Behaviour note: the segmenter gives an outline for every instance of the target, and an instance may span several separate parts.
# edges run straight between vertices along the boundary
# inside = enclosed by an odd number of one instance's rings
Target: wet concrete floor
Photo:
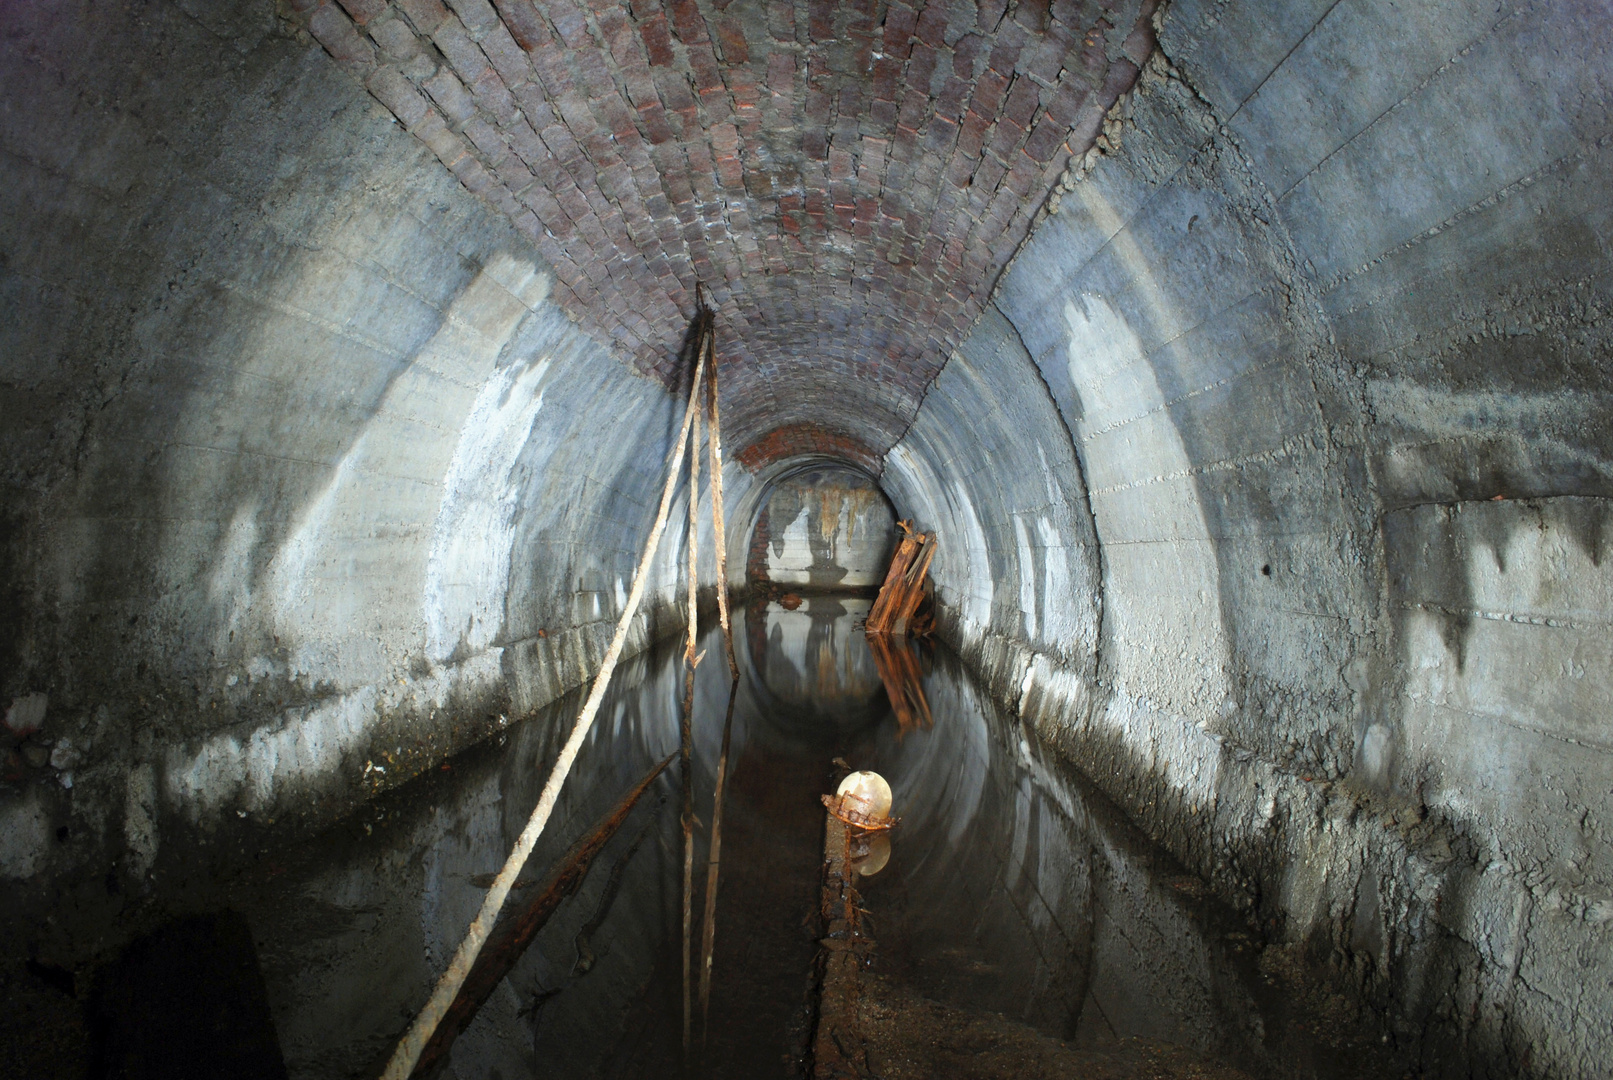
[[[928,647],[921,660],[933,725],[899,725],[859,624],[868,600],[811,596],[795,611],[765,603],[735,612],[739,666],[708,1018],[695,1017],[696,1075],[729,1078],[809,1076],[824,814],[820,800],[847,768],[877,770],[890,781],[899,818],[887,866],[859,883],[875,948],[863,1006],[873,1037],[861,1066],[869,1076],[1340,1076],[1403,1076],[1370,1017],[1309,979],[1283,948],[1270,947],[1021,731],[944,648]],[[319,839],[266,859],[227,887],[228,925],[248,927],[257,970],[246,973],[291,1078],[372,1077],[451,953],[530,811],[579,702],[575,695],[392,793]],[[681,1065],[681,778],[674,766],[662,776],[453,1048],[448,1076],[498,1078],[676,1076]],[[623,665],[523,881],[534,881],[654,763],[677,749],[683,662],[671,642]],[[712,794],[729,686],[719,636],[708,628],[697,679],[693,781],[697,833],[694,942],[698,942]],[[529,885],[512,893],[511,908],[533,893]]]

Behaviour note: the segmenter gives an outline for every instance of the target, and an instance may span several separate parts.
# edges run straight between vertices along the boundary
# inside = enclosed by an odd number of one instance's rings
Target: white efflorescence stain
[[[1036,553],[1029,529],[1023,516],[1016,515],[1013,520],[1016,533],[1019,575],[1019,601],[1026,639],[1034,643],[1038,638],[1038,609],[1036,563]]]
[[[433,660],[443,662],[458,650],[477,651],[490,645],[502,624],[520,493],[514,468],[543,405],[542,385],[551,361],[545,357],[529,365],[508,367],[494,373],[482,388],[466,420],[446,476],[427,567],[423,603],[428,632],[428,653]]]
[[[1200,498],[1192,476],[1192,463],[1140,338],[1121,313],[1100,296],[1084,295],[1065,303],[1068,372],[1083,413],[1073,432],[1082,447],[1096,528],[1107,553],[1104,584],[1105,606],[1115,629],[1116,665],[1126,683],[1173,715],[1190,711],[1195,701],[1218,701],[1225,697],[1226,644],[1219,609],[1219,570]],[[1158,744],[1147,747],[1149,755],[1161,757],[1172,780],[1186,786],[1195,798],[1206,799],[1212,779],[1202,769],[1168,764],[1193,762],[1213,749],[1206,745],[1180,748],[1180,753],[1161,755]],[[1168,739],[1206,739],[1196,728],[1173,724],[1154,733]],[[1134,718],[1121,718],[1122,727],[1129,731]],[[1117,694],[1117,703],[1135,697]]]
[[[209,602],[221,613],[223,633],[235,628],[247,606],[261,611],[289,660],[254,655],[244,665],[252,678],[280,673],[329,693],[249,733],[220,730],[197,745],[170,747],[151,786],[195,821],[231,808],[247,813],[276,807],[289,790],[340,784],[340,775],[368,742],[378,719],[405,710],[438,709],[454,696],[482,693],[501,678],[497,653],[484,651],[501,625],[515,513],[512,471],[543,401],[540,386],[548,361],[498,367],[498,361],[526,316],[545,300],[550,280],[529,262],[498,255],[453,299],[433,334],[395,375],[359,429],[305,502],[258,584],[251,582],[252,554],[263,539],[262,508],[242,505],[222,538],[207,585]],[[428,660],[446,660],[463,640],[472,654],[422,675],[391,679],[405,654],[423,646]],[[157,840],[142,827],[141,810],[147,803],[143,780],[131,792],[132,849],[138,857]]]
[[[218,625],[219,640],[215,642],[215,650],[226,653],[230,634],[241,627],[249,612],[252,602],[253,554],[259,542],[258,503],[255,499],[240,504],[235,510],[207,579],[207,599],[223,616]]]

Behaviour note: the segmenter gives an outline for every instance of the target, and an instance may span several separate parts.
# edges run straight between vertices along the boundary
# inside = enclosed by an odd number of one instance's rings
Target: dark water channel
[[[861,887],[878,948],[871,969],[906,994],[1087,1050],[1138,1037],[1170,1044],[1253,1075],[1401,1075],[1299,1008],[1296,994],[1261,964],[1245,925],[1203,898],[1198,886],[1039,750],[943,647],[924,659],[933,726],[900,730],[857,620],[868,602],[814,597],[792,612],[771,604],[736,613],[742,674],[735,711],[704,1076],[742,1078],[801,1076],[811,1021],[811,988],[824,817],[819,795],[834,789],[837,758],[888,777],[900,818],[888,865]],[[231,903],[251,927],[271,1013],[290,1077],[371,1076],[444,965],[528,814],[577,705],[576,696],[383,799],[363,815],[240,882]],[[450,1076],[498,1078],[674,1076],[680,1056],[680,780],[674,766],[658,782],[454,1047]],[[623,665],[526,877],[536,878],[656,761],[677,750],[682,658],[673,642]],[[698,836],[694,937],[698,942],[706,836],[728,684],[719,639],[708,630],[696,693],[694,786]]]

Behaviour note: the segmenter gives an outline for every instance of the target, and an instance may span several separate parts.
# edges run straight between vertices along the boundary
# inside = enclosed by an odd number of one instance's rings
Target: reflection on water
[[[754,710],[768,715],[774,724],[800,725],[803,735],[818,740],[827,728],[842,736],[879,722],[889,715],[879,669],[857,624],[869,613],[870,599],[819,596],[806,599],[793,611],[776,604],[747,611],[743,623]]]
[[[935,651],[923,680],[933,725],[904,731],[893,716],[880,671],[856,623],[867,601],[813,597],[793,612],[771,604],[735,613],[742,673],[732,739],[705,1076],[798,1076],[809,1032],[808,1006],[824,816],[820,796],[834,789],[838,759],[888,779],[901,825],[880,849],[861,853],[862,891],[878,943],[875,970],[925,999],[1002,1017],[1082,1047],[1143,1035],[1228,1059],[1248,1071],[1309,1072],[1307,1043],[1288,1037],[1298,1021],[1254,967],[1254,950],[1238,923],[1201,901],[1194,883],[1056,769],[943,648]],[[377,804],[374,810],[244,884],[236,903],[251,922],[290,1076],[356,1076],[376,1065],[420,1003],[475,912],[488,873],[497,869],[525,821],[578,703],[575,696]],[[451,1076],[516,1078],[668,1075],[679,1061],[681,845],[676,776],[668,770],[453,1049]],[[524,879],[534,879],[651,765],[677,748],[681,663],[671,644],[623,665]],[[709,662],[698,669],[694,780],[700,829],[708,824],[728,683],[725,665]]]

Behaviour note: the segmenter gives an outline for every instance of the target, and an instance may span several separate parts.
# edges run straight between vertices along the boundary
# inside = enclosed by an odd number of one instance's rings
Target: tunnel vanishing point
[[[0,842],[8,962],[85,970],[165,880],[299,840],[585,683],[599,664],[649,527],[690,374],[680,355],[701,283],[716,315],[729,536],[702,539],[703,595],[715,593],[712,540],[725,542],[736,595],[774,539],[813,497],[802,471],[832,469],[941,540],[932,569],[939,636],[1023,725],[1271,941],[1300,949],[1428,1044],[1429,1075],[1607,1078],[1613,1060],[1613,10],[1602,0],[851,0],[10,0],[0,5],[0,706],[5,712]],[[669,533],[627,651],[679,632],[681,539]]]

